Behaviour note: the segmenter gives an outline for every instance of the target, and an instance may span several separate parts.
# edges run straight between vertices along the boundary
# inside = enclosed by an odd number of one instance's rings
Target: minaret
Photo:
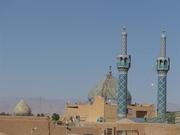
[[[158,76],[158,91],[157,95],[158,93],[157,100],[157,110],[158,116],[164,116],[166,113],[167,94],[166,86],[167,80],[167,74],[170,68],[170,60],[167,56],[166,58],[166,33],[163,29],[161,36],[160,41],[161,39],[160,48],[160,55],[157,59],[156,64]]]
[[[118,60],[117,64],[117,68],[119,72],[119,76],[118,85],[119,85],[118,90],[118,115],[121,119],[121,117],[126,117],[127,115],[127,83],[128,75],[128,71],[130,67],[131,59],[130,55],[127,54],[127,35],[126,28],[124,25],[123,28],[121,35],[121,50],[120,55],[117,56],[117,60]]]

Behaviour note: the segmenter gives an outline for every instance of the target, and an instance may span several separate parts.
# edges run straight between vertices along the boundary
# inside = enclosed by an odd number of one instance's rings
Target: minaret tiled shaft
[[[165,31],[163,31],[161,35],[160,53],[160,57],[157,60],[157,64],[158,80],[158,90],[157,95],[158,93],[157,100],[157,110],[158,116],[161,116],[166,114],[167,98],[167,74],[170,68],[170,60],[167,56],[166,58],[166,38]]]
[[[127,115],[127,83],[128,75],[128,71],[130,67],[130,64],[131,60],[130,55],[127,55],[127,34],[126,29],[127,28],[123,27],[123,30],[121,34],[121,51],[119,56],[118,54],[117,61],[118,59],[117,66],[119,72],[119,76],[118,85],[119,85],[118,90],[118,113],[119,117],[126,117]]]
[[[121,55],[127,55],[127,34],[126,29],[124,26],[121,36]]]

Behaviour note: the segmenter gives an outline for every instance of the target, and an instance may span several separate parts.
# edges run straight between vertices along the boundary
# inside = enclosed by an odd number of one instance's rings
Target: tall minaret
[[[118,85],[119,85],[118,90],[118,116],[121,117],[126,117],[127,115],[127,85],[128,75],[128,71],[130,67],[131,59],[130,55],[127,54],[127,35],[126,28],[124,25],[123,28],[121,35],[121,50],[120,55],[117,56],[117,60],[118,60],[117,64],[117,68],[119,72],[119,76]]]
[[[160,41],[161,39],[160,48],[160,55],[157,59],[156,66],[157,66],[158,78],[158,88],[157,105],[157,110],[158,116],[164,116],[166,113],[167,94],[166,86],[167,78],[167,74],[170,68],[170,60],[167,56],[166,58],[166,33],[163,29],[161,36]]]

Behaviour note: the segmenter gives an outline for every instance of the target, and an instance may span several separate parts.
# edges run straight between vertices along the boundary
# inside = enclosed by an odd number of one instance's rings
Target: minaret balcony
[[[166,58],[162,57],[159,57],[156,62],[156,65],[157,71],[168,71],[170,68],[170,59],[165,57]]]
[[[130,67],[131,59],[130,55],[119,55],[117,58],[118,62],[117,63],[117,68],[119,69],[124,68],[125,69],[129,69]]]

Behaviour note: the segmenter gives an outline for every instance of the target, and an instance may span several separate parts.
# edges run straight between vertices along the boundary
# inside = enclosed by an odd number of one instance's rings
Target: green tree
[[[51,117],[52,121],[58,121],[60,117],[59,114],[55,113],[53,113],[53,115]]]

